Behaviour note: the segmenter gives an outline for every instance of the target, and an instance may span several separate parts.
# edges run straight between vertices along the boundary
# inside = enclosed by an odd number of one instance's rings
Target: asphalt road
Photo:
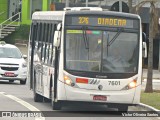
[[[107,106],[67,106],[62,108],[62,111],[53,111],[50,102],[46,102],[38,103],[33,101],[33,94],[31,90],[29,89],[29,85],[28,81],[26,85],[20,85],[18,80],[13,83],[9,83],[8,81],[0,81],[0,111],[20,111],[18,112],[27,111],[29,112],[34,111],[48,111],[48,114],[51,114],[56,117],[45,117],[35,118],[33,117],[29,118],[19,117],[15,117],[15,116],[11,118],[3,117],[1,118],[0,116],[0,120],[25,120],[45,120],[62,119],[60,120],[67,119],[77,119],[82,119],[87,120],[94,119],[117,120],[126,120],[124,119],[131,120],[138,120],[136,119],[143,120],[159,120],[158,118],[154,117],[155,118],[145,117],[117,117],[120,115],[114,114],[110,114],[107,112],[111,110],[116,112],[116,110],[112,109],[108,109]],[[140,110],[145,111],[145,110],[139,108],[133,107],[129,107],[129,110],[132,111]],[[90,111],[88,112],[82,112],[84,111]],[[96,112],[98,111],[103,111],[101,112]],[[80,112],[75,112],[75,111],[79,111]]]

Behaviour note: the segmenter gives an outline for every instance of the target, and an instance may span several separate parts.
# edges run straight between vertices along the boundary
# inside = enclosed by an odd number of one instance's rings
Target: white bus
[[[143,55],[142,52],[145,48],[145,42],[142,41],[141,21],[139,16],[132,14],[108,11],[104,11],[100,8],[91,8],[87,7],[83,8],[69,8],[62,11],[35,12],[32,17],[32,22],[30,36],[28,67],[29,73],[28,79],[30,79],[30,86],[34,93],[34,102],[41,102],[45,99],[50,99],[54,110],[58,110],[68,104],[83,104],[106,105],[109,107],[118,108],[119,111],[127,111],[129,106],[137,105],[140,101],[142,68],[142,59]]]

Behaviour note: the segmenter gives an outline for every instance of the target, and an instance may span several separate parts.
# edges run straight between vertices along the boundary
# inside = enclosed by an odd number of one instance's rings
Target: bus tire
[[[51,101],[49,98],[43,97],[43,102],[50,103]]]
[[[123,105],[118,107],[118,111],[123,112],[127,112],[128,110],[128,106],[127,105]]]
[[[43,96],[40,95],[35,92],[34,93],[34,101],[37,102],[43,102]]]
[[[20,84],[25,85],[26,83],[26,78],[23,82],[21,79]]]
[[[61,110],[61,104],[58,102],[56,102],[52,101],[52,109],[55,110]]]

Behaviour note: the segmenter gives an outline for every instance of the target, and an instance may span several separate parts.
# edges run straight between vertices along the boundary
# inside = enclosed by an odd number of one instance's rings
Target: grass
[[[141,103],[143,103],[153,107],[160,110],[160,91],[155,91],[152,93],[146,93],[142,92],[141,95]]]

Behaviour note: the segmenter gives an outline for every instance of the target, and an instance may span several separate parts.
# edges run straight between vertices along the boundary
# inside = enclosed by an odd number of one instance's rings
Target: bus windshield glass
[[[139,41],[140,25],[140,20],[132,16],[124,17],[116,15],[107,15],[105,11],[104,14],[98,15],[88,14],[77,13],[79,14],[70,14],[66,15],[65,21],[64,38],[65,51],[64,56],[65,56],[64,61],[64,69],[71,73],[75,75],[95,77],[97,75],[101,77],[108,78],[121,78],[130,77],[138,73],[139,53],[139,45],[140,39]]]
[[[66,69],[69,70],[79,71],[92,72],[113,73],[136,73],[138,68],[138,54],[139,56],[138,49],[138,33],[133,33],[121,31],[121,32],[117,31],[101,30],[84,30],[80,29],[78,30],[73,29],[69,29],[65,31],[66,35]]]

